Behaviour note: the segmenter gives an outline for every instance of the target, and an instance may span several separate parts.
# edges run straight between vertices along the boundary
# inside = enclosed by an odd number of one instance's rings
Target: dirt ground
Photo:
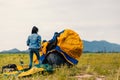
[[[83,80],[93,78],[95,78],[95,80],[105,80],[105,76],[97,76],[97,77],[93,75],[89,74],[81,74],[78,76],[74,76],[77,78],[79,79],[77,80]]]

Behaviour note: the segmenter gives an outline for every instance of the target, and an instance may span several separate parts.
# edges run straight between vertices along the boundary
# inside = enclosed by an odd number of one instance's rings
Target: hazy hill
[[[118,44],[111,43],[103,40],[99,41],[90,41],[92,42],[83,40],[84,48],[84,50],[82,51],[87,52],[120,52],[120,45]]]
[[[120,45],[118,44],[111,43],[103,40],[99,41],[89,41],[83,40],[84,47],[83,51],[86,52],[120,52]],[[13,49],[7,50],[5,50],[0,52],[1,53],[28,53],[28,50],[22,51],[21,51],[16,48]]]
[[[0,52],[1,53],[28,53],[28,50],[21,51],[16,48],[15,48],[8,50],[4,50]]]
[[[21,51],[16,48],[12,48],[14,49],[6,50],[1,51],[1,53],[17,53]]]

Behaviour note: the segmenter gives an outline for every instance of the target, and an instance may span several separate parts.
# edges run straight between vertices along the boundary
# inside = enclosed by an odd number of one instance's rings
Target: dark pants
[[[33,56],[34,52],[35,54],[36,55],[40,65],[40,60],[39,49],[30,48],[29,50],[30,52],[29,53],[30,59],[29,68],[33,67],[32,66]]]

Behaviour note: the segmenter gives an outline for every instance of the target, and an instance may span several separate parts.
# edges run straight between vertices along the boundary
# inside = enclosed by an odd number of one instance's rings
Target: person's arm
[[[39,50],[41,51],[41,36],[38,36],[38,42],[40,46]]]
[[[26,43],[27,43],[27,46],[29,46],[30,41],[29,36]]]
[[[41,47],[41,36],[38,36],[38,42],[40,45]]]

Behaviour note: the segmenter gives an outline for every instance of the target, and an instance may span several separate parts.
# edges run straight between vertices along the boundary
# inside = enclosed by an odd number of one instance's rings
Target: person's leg
[[[35,53],[39,62],[40,65],[41,63],[40,58],[39,49],[35,49]]]
[[[30,49],[29,55],[30,59],[29,68],[33,67],[32,66],[33,56],[33,49]]]

